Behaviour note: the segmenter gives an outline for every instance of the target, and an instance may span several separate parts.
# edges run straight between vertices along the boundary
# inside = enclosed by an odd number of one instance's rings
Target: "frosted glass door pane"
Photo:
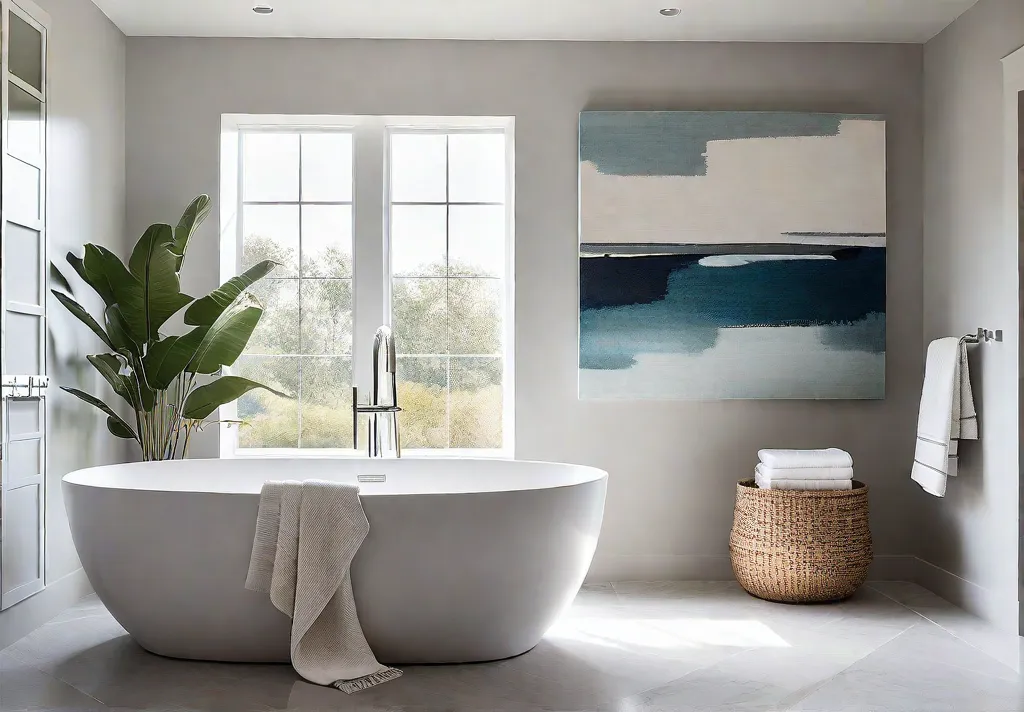
[[[7,490],[4,515],[4,533],[1,582],[4,594],[41,578],[42,573],[39,569],[40,557],[41,497],[41,488],[37,483]]]
[[[39,218],[41,193],[40,188],[40,172],[37,168],[12,157],[6,162],[7,173],[3,182],[3,196],[9,219],[20,222],[34,223]]]
[[[36,476],[41,473],[41,462],[40,443],[38,439],[30,439],[28,440],[16,440],[9,443],[6,455],[8,462],[8,471],[12,478],[12,482],[20,478],[27,478]]]
[[[9,62],[10,70],[14,75],[39,91],[42,92],[42,34],[36,29],[12,11],[9,15]]]
[[[6,344],[17,346],[10,348],[6,348],[6,374],[40,374],[45,372],[40,356],[39,332],[41,321],[39,317],[17,313],[7,312],[7,323]]]
[[[41,103],[34,97],[11,82],[9,86],[9,96],[10,118],[8,133],[10,151],[16,154],[29,156],[40,153],[42,146],[42,110]]]
[[[40,234],[36,231],[25,228],[9,222],[7,229],[5,258],[11,267],[6,274],[6,298],[11,301],[34,305],[41,305]]]
[[[41,428],[41,411],[42,401],[35,399],[31,400],[13,399],[8,402],[8,432],[11,437],[15,437],[40,432]]]

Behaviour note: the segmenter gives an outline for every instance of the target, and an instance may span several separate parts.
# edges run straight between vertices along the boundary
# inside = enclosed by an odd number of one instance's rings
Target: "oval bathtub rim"
[[[565,489],[597,483],[607,483],[610,478],[608,471],[594,466],[554,461],[459,457],[428,457],[421,458],[411,457],[402,459],[406,461],[442,462],[449,461],[490,463],[501,462],[568,467],[586,471],[591,477],[572,483],[510,489],[452,492],[360,492],[360,497],[377,498],[410,497],[447,497],[510,494]],[[202,489],[171,489],[154,487],[140,488],[77,481],[77,477],[112,468],[125,468],[138,466],[159,467],[168,462],[219,462],[226,459],[231,460],[279,461],[283,460],[304,461],[355,461],[367,458],[341,457],[332,458],[326,457],[265,458],[253,457],[249,458],[200,458],[172,461],[115,463],[78,469],[68,473],[61,478],[61,485],[66,486],[129,492],[149,492],[161,494],[195,494],[258,497],[260,492],[218,491]]]

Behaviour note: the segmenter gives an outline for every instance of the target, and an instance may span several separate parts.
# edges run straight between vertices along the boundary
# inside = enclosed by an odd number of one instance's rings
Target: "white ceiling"
[[[934,36],[977,0],[93,0],[128,35],[159,36],[232,36],[490,39],[788,41],[924,42]],[[273,16],[258,16],[250,9],[258,1],[275,5]],[[658,11],[667,5],[681,8],[680,16],[663,18]]]

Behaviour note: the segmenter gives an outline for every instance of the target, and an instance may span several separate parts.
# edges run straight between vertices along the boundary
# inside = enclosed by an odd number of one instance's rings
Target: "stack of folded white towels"
[[[764,489],[795,490],[853,490],[853,460],[850,454],[836,447],[818,450],[802,450],[764,449],[759,451],[760,463],[756,466],[755,481],[758,487]]]

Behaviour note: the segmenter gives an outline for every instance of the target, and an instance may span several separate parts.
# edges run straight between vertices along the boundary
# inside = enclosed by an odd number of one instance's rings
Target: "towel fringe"
[[[382,671],[351,680],[345,681],[336,681],[333,686],[348,694],[352,694],[398,678],[403,674],[401,670],[393,668],[386,668]]]

